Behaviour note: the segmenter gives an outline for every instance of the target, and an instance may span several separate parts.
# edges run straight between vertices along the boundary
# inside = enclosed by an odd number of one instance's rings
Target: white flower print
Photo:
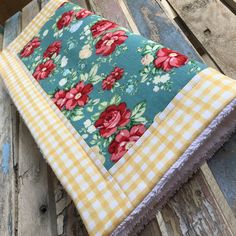
[[[92,52],[89,45],[85,45],[85,47],[84,45],[82,49],[79,53],[79,55],[80,59],[84,59],[89,58],[92,54]]]
[[[64,56],[63,55],[61,62],[61,67],[65,67],[66,66],[68,62],[68,58]]]
[[[164,74],[166,75],[159,76],[159,75],[154,77],[153,83],[155,84],[162,83],[166,83],[170,78],[169,74]]]

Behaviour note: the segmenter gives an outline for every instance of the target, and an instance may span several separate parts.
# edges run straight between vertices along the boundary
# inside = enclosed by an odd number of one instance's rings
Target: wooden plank
[[[118,2],[119,1],[115,1],[99,0],[100,1],[92,0],[88,0],[92,9],[95,13],[103,16],[110,19],[111,20],[118,23],[124,27],[128,28],[129,30],[130,26],[128,21],[124,16],[121,7]]]
[[[1,0],[0,3],[0,24],[2,24],[3,25],[5,21],[24,7],[30,0],[11,0],[9,3],[9,0]]]
[[[236,216],[236,175],[235,171],[236,165],[236,133],[234,133],[234,134],[230,139],[215,155],[208,163],[211,169],[216,180],[224,194],[230,206],[233,211],[235,216]]]
[[[41,154],[30,133],[26,127],[22,119],[20,119],[19,136],[19,176],[18,215],[18,236],[37,235],[56,235],[56,227],[55,202],[52,198],[50,192],[53,191],[48,178],[48,170],[47,165]],[[26,26],[39,11],[39,5],[37,0],[34,0],[22,10],[22,28],[25,28]]]
[[[169,2],[177,12],[204,47],[224,73],[231,77],[236,79],[236,58],[235,56],[236,52],[235,41],[236,35],[236,18],[234,14],[219,0],[212,1],[198,0],[188,0],[184,1],[180,0],[169,0]]]
[[[2,50],[3,42],[3,35],[4,31],[3,27],[0,27],[0,52]]]
[[[214,182],[214,178],[209,178],[209,174],[207,174],[207,180],[205,171],[209,172],[207,167],[204,171],[198,171],[196,175],[186,184],[182,186],[182,187],[172,199],[168,203],[161,212],[161,220],[159,215],[158,222],[164,225],[161,229],[164,235],[172,236],[173,235],[218,235],[235,235],[235,220],[231,211],[227,213],[228,217],[230,214],[231,219],[224,220],[227,209],[229,209],[225,201],[219,188],[214,190],[214,193],[208,190],[212,188],[208,185],[218,186]],[[219,195],[216,200],[216,191]],[[207,166],[205,165],[203,169]]]
[[[141,1],[143,0],[127,0],[126,3],[130,12],[136,23],[141,34],[146,37],[153,40],[158,42],[166,46],[181,52],[193,59],[201,61],[202,60],[198,54],[193,48],[183,33],[176,26],[172,20],[168,18],[160,6],[156,2],[155,0]]]
[[[210,56],[205,49],[198,40],[195,36],[189,29],[179,16],[178,16],[176,12],[170,5],[167,1],[168,0],[156,0],[156,1],[160,6],[166,14],[172,21],[172,22],[177,24],[179,29],[182,31],[182,32],[188,39],[191,43],[192,45],[197,51],[200,55],[204,62],[213,68],[220,70],[220,69],[211,58]]]
[[[155,219],[151,221],[146,225],[145,226],[144,230],[141,232],[140,232],[139,236],[163,236],[159,227],[157,223],[156,219]]]
[[[222,1],[228,8],[229,6],[229,10],[230,8],[232,12],[235,13],[236,13],[236,0],[222,0]]]
[[[17,201],[17,197],[15,192],[16,180],[16,172],[14,168],[14,161],[15,155],[13,151],[14,149],[14,145],[12,137],[13,129],[11,120],[12,116],[11,101],[1,81],[0,86],[0,112],[1,116],[0,121],[0,187],[1,191],[0,198],[0,235],[9,236],[15,234],[16,224],[16,217],[17,213],[15,210],[15,205]],[[12,17],[5,23],[3,41],[3,48],[7,46],[18,34],[20,30],[20,23],[19,19],[20,15],[18,13]]]

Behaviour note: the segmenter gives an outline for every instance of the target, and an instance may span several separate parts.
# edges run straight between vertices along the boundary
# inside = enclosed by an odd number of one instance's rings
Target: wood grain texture
[[[236,0],[222,0],[222,2],[232,10],[232,12],[236,14]]]
[[[5,21],[20,10],[28,3],[31,1],[29,0],[10,0],[12,1],[6,0],[1,0],[0,3],[0,24],[4,25]]]
[[[41,154],[30,133],[25,125],[23,120],[20,117],[19,134],[19,170],[18,189],[19,193],[18,198],[18,236],[45,235],[51,236],[56,235],[56,222],[55,207],[51,206],[56,203],[50,198],[51,185],[49,185],[47,165]],[[37,13],[39,12],[40,8],[37,0],[35,0],[22,9],[22,28],[24,29]],[[54,208],[54,216],[52,211]]]
[[[224,73],[231,77],[236,79],[236,56],[235,58],[236,50],[236,18],[234,14],[219,0],[184,0],[186,1],[178,0],[169,0],[170,3],[179,15],[202,44],[214,60]]]
[[[12,127],[12,108],[11,110],[12,103],[9,96],[5,90],[5,89],[1,81],[0,86],[0,112],[1,116],[0,121],[0,187],[1,191],[0,198],[0,235],[6,236],[15,235],[15,229],[17,214],[15,205],[17,201],[16,187],[16,172],[14,166],[14,140],[12,137],[14,127]],[[18,34],[20,31],[20,22],[19,20],[20,14],[16,14],[5,23],[4,33],[3,40],[3,48],[7,46]]]
[[[201,58],[193,48],[184,35],[174,24],[172,20],[168,18],[162,9],[155,0],[141,1],[143,0],[127,0],[126,3],[136,23],[141,34],[146,37],[153,40],[158,42],[166,46],[181,52],[186,55],[193,59],[200,60],[201,62]]]
[[[230,139],[215,155],[208,163],[216,180],[224,194],[228,202],[234,213],[234,214],[236,218],[236,170],[235,172],[236,166],[236,132]]]
[[[162,215],[167,229],[168,235],[184,235],[188,236],[199,235],[235,235],[235,227],[232,232],[232,228],[224,218],[224,214],[218,206],[219,202],[216,202],[215,196],[209,191],[209,187],[205,178],[205,177],[200,170],[188,183],[182,186],[182,187],[168,203],[166,207],[162,211]]]
[[[98,0],[100,1],[94,0],[90,0],[87,2],[89,2],[92,9],[95,13],[103,16],[129,29],[130,28],[129,24],[127,20],[124,16],[120,4],[118,4],[118,1],[110,0],[112,1],[102,0]]]

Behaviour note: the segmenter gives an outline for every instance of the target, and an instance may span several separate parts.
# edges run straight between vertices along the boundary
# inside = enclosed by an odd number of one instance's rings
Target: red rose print
[[[107,33],[97,42],[95,46],[96,48],[96,54],[100,54],[104,56],[107,56],[113,53],[113,52],[116,48],[116,46],[120,45],[125,42],[128,37],[129,36],[125,35],[125,31],[121,30],[119,30],[115,32],[111,32]]]
[[[53,55],[54,54],[58,55],[61,49],[61,41],[56,41],[54,42],[48,46],[48,47],[44,53],[43,56],[45,58],[51,58]]]
[[[73,19],[74,15],[74,11],[72,9],[71,11],[65,12],[58,21],[57,24],[57,28],[60,30],[64,27],[68,26],[71,22]]]
[[[99,36],[105,32],[106,30],[110,30],[116,28],[118,25],[110,21],[106,20],[102,20],[97,22],[90,28],[92,29],[90,29],[94,38],[98,37]]]
[[[56,66],[53,61],[54,60],[49,60],[44,63],[39,64],[36,68],[34,73],[33,74],[33,75],[37,81],[42,80],[48,77],[52,72],[55,68]]]
[[[116,80],[120,80],[122,78],[124,71],[124,69],[117,67],[115,67],[113,71],[112,71],[110,75],[116,79]]]
[[[102,86],[103,90],[111,90],[115,84],[116,80],[114,77],[109,75],[109,76],[106,77],[102,82]]]
[[[37,49],[40,45],[40,41],[39,38],[34,38],[34,39],[27,43],[25,47],[23,49],[20,54],[21,57],[29,57],[34,51],[36,47]]]
[[[111,90],[115,84],[116,81],[121,79],[123,75],[124,71],[124,69],[117,67],[115,67],[113,71],[102,81],[102,86],[103,90]]]
[[[168,49],[169,48],[163,48],[159,50],[158,51],[156,55],[157,55],[157,57],[154,61],[154,63],[155,67],[160,68],[161,68],[165,71],[170,71],[172,68],[177,67],[177,68],[180,67],[186,63],[188,59],[185,55],[183,55],[176,51]]]
[[[131,146],[132,147],[135,142],[143,135],[146,130],[145,126],[142,124],[138,124],[140,125],[136,125],[131,128],[130,131],[126,129],[124,130],[119,131],[115,138],[111,143],[108,148],[108,152],[111,154],[111,159],[113,162],[117,162],[128,150]]]
[[[61,111],[64,106],[67,100],[66,97],[66,91],[62,90],[60,90],[55,93],[53,98],[52,99],[53,101],[57,106]]]
[[[92,12],[85,9],[83,9],[81,10],[75,14],[77,20],[84,18],[85,18],[90,15],[93,14]]]
[[[71,110],[78,106],[82,107],[86,105],[89,100],[89,98],[88,94],[90,94],[93,89],[93,85],[91,84],[89,84],[85,85],[83,81],[80,81],[75,87],[71,89],[66,93],[66,97],[67,101],[65,105],[65,106],[67,110]]]
[[[100,115],[99,119],[95,122],[95,127],[98,128],[99,128],[100,135],[105,138],[107,138],[109,137],[116,132],[118,127],[123,127],[127,124],[128,124],[130,120],[131,112],[126,106],[126,103],[123,102],[118,105],[111,105],[104,110]]]

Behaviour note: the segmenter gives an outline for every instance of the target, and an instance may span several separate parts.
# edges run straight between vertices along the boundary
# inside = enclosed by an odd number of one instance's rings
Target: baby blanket
[[[207,159],[218,149],[233,131],[236,125],[236,82],[204,64],[197,62],[178,52],[131,32],[119,25],[78,6],[62,0],[51,0],[16,39],[0,54],[0,73],[8,91],[46,159],[65,188],[73,199],[90,235],[125,235],[137,233],[157,212],[180,185]]]

